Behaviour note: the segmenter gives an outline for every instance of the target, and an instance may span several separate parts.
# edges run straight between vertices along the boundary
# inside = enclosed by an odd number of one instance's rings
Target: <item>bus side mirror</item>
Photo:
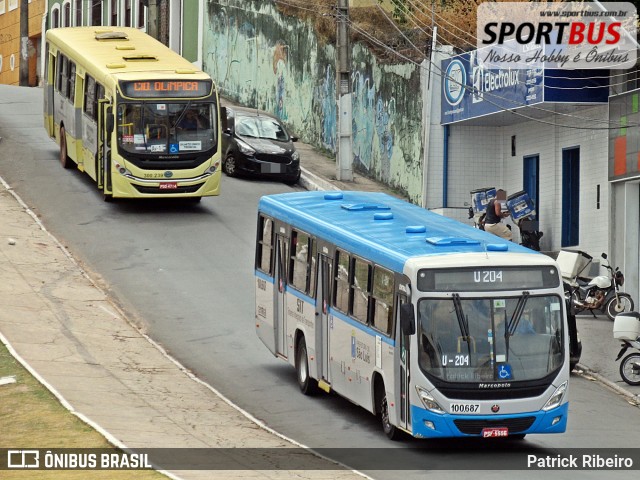
[[[409,336],[416,334],[415,321],[415,317],[413,305],[410,303],[405,303],[400,306],[400,324],[401,330],[404,335]]]

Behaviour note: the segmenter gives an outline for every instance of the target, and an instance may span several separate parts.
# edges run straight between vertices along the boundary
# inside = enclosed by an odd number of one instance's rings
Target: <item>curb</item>
[[[613,390],[617,393],[627,398],[630,404],[640,407],[640,394],[635,394],[611,381],[583,364],[579,363],[573,371],[584,378],[588,379],[592,378]]]
[[[299,180],[298,185],[307,190],[311,190],[316,191],[320,190],[325,191],[334,191],[341,190],[330,182],[322,178],[311,172],[303,167],[301,167],[301,175]]]

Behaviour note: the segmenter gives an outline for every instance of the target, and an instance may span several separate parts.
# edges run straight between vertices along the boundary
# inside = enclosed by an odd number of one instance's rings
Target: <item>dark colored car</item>
[[[241,107],[223,107],[221,111],[222,123],[222,151],[223,155],[222,164],[223,171],[229,176],[244,175],[278,179],[291,184],[296,183],[300,177],[300,164],[299,155],[293,144],[298,138],[289,135],[279,119],[263,111]]]

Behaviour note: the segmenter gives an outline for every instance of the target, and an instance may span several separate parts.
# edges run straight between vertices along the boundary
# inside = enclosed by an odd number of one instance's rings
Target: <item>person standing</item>
[[[510,241],[512,240],[512,232],[505,224],[501,222],[502,218],[505,218],[509,216],[509,211],[502,212],[500,202],[496,199],[492,199],[487,206],[486,214],[484,224],[484,229],[488,232]]]

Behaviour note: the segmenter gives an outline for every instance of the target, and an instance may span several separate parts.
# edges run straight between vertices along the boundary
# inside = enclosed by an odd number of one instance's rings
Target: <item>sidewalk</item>
[[[35,215],[0,178],[0,275],[0,339],[23,365],[58,397],[65,407],[103,434],[111,443],[122,448],[290,448],[299,446],[278,435],[249,414],[232,405],[213,388],[200,381],[166,355],[161,348],[131,324],[98,286],[93,282],[56,239],[47,232]],[[198,479],[270,478],[275,479],[297,478],[312,480],[335,479],[361,479],[362,475],[343,469],[317,456],[303,464],[310,470],[292,471],[265,468],[268,473],[255,470],[225,470],[213,471],[197,470],[166,472],[171,478]],[[233,452],[221,451],[222,461],[231,462],[236,456]],[[259,461],[266,466],[271,460],[266,458]]]
[[[4,182],[0,180],[0,211],[4,212],[0,226],[0,270],[3,280],[0,285],[0,340],[8,344],[13,354],[35,374],[74,413],[101,432],[116,446],[143,448],[179,447],[184,448],[240,448],[244,447],[281,448],[297,446],[272,431],[250,415],[233,406],[213,388],[201,382],[164,353],[161,348],[132,325],[97,285],[93,282],[56,239],[49,234],[29,209]],[[392,192],[366,177],[356,174],[353,184],[335,181],[335,162],[302,143],[297,143],[304,169],[300,185],[309,189],[351,189]],[[269,470],[268,478],[333,479],[357,479],[363,476],[348,470],[330,470],[317,468],[304,471]],[[221,471],[191,471],[169,472],[170,476],[187,479],[236,478],[263,478],[263,472],[253,470]],[[632,392],[613,384],[615,379],[607,379],[592,373],[593,377],[615,388],[622,394],[633,397]]]

